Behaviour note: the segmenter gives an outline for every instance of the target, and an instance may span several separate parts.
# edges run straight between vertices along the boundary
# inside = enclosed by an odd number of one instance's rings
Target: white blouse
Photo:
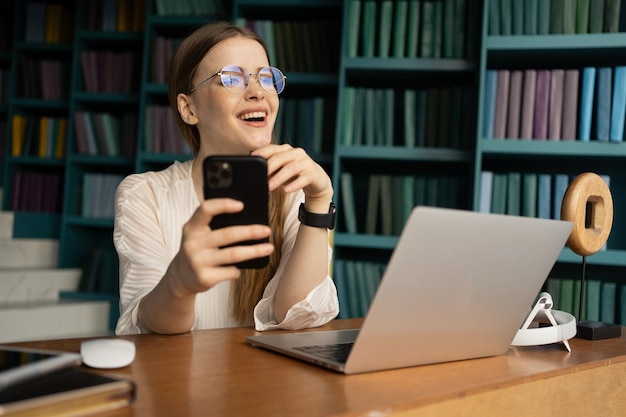
[[[120,316],[116,328],[116,334],[132,334],[148,332],[137,320],[138,303],[161,279],[180,248],[183,226],[199,206],[191,175],[192,160],[182,163],[176,162],[164,170],[130,175],[117,188],[115,204],[114,243],[119,256],[120,268]],[[299,205],[305,195],[300,192],[287,197],[290,208],[285,220],[284,235],[280,265],[265,289],[263,296],[254,309],[255,329],[261,331],[271,329],[298,329],[323,325],[337,316],[339,309],[335,284],[330,276],[310,292],[305,299],[291,307],[283,321],[277,324],[273,314],[273,298],[296,238],[299,224],[297,217]],[[225,281],[196,296],[194,329],[233,327],[241,325],[230,314],[229,297],[232,281]],[[332,249],[328,246],[328,259],[330,264]]]

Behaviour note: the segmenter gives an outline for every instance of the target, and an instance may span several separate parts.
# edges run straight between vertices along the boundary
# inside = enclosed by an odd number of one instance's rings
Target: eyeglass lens
[[[242,93],[247,89],[250,81],[248,73],[242,68],[238,66],[230,65],[223,68],[220,73],[221,82],[226,89],[234,93]],[[284,90],[285,84],[285,78],[283,74],[279,69],[272,67],[264,67],[256,74],[249,74],[256,76],[262,88],[267,92],[273,94],[278,94]]]

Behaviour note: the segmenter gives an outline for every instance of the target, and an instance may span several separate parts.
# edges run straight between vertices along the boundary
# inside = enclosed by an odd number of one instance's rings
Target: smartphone
[[[212,230],[234,225],[262,224],[269,225],[267,161],[262,157],[234,155],[216,155],[207,157],[203,162],[203,191],[205,199],[229,197],[244,202],[244,208],[241,212],[222,214],[214,217],[210,224]],[[235,264],[239,269],[256,269],[265,267],[269,261],[269,256],[245,261]],[[231,246],[255,244],[269,241],[268,237],[261,240],[243,241]]]
[[[82,362],[80,354],[72,352],[63,352],[32,349],[13,347],[0,347],[0,392],[10,387],[15,385],[61,369],[80,365]]]

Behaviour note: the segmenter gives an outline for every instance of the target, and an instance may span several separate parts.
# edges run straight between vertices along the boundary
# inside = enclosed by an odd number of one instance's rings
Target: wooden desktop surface
[[[503,356],[346,376],[251,346],[244,341],[247,335],[257,334],[251,327],[196,331],[174,336],[150,335],[123,336],[135,342],[137,351],[135,361],[127,368],[99,372],[133,379],[137,385],[137,397],[133,406],[105,415],[128,416],[327,416],[331,415],[352,416],[528,416],[551,415],[582,416],[623,416],[626,409],[626,337],[601,341],[571,340],[572,354],[558,344],[536,347],[512,348]],[[22,343],[18,345],[78,352],[82,338]],[[334,320],[320,329],[358,328],[362,320]]]

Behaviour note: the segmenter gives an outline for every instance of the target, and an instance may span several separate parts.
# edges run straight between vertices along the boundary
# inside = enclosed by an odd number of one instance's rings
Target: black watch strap
[[[331,202],[329,208],[329,212],[325,214],[311,213],[305,210],[304,202],[300,204],[298,218],[301,223],[307,226],[323,228],[326,228],[331,230],[334,229],[335,224],[336,210],[335,204]]]

